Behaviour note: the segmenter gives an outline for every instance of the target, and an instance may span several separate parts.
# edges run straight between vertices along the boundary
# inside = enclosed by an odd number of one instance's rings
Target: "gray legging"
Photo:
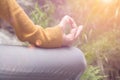
[[[67,47],[51,49],[35,48],[31,48],[15,46],[5,46],[1,45],[0,48],[0,80],[79,80],[81,75],[82,75],[84,71],[86,66],[86,62],[83,54],[79,49],[72,47]]]

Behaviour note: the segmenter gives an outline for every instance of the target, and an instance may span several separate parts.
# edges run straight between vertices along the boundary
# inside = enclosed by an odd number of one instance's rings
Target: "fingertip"
[[[69,16],[67,15],[63,16],[65,17]]]
[[[81,30],[83,29],[83,25],[79,25],[81,26],[77,27]]]
[[[83,25],[81,25],[78,27],[78,31],[81,32],[83,28]]]

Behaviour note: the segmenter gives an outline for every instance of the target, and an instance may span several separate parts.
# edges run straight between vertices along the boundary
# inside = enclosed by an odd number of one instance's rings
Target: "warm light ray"
[[[110,3],[111,3],[115,0],[101,0],[102,2],[107,4]]]

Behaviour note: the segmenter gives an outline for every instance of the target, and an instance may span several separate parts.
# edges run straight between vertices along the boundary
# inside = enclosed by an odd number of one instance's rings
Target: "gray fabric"
[[[15,46],[0,46],[0,80],[79,80],[81,75],[84,71],[86,66],[86,62],[83,54],[79,49],[72,47],[67,47],[51,49],[35,48],[31,48]]]

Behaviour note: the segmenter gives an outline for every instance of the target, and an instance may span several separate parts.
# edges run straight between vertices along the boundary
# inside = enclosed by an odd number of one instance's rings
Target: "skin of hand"
[[[79,37],[82,30],[83,26],[81,25],[78,27],[75,22],[70,16],[66,15],[67,16],[64,16],[59,24],[60,28],[62,29],[63,35],[63,41],[62,46],[69,46],[73,44]],[[70,32],[67,34],[65,34],[65,30],[67,26],[67,24],[69,24],[71,28]]]

